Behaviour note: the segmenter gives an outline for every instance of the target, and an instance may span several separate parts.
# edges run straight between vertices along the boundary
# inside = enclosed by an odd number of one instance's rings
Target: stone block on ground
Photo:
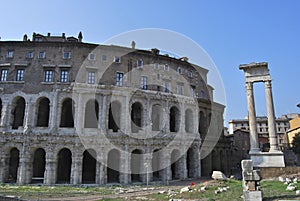
[[[212,176],[213,179],[216,180],[227,180],[227,177],[224,175],[225,174],[220,171],[213,171]]]

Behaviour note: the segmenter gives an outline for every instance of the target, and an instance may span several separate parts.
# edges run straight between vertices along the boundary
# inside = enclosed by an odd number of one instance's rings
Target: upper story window
[[[159,68],[159,64],[158,63],[154,63],[153,65],[154,69],[158,70]]]
[[[147,76],[141,76],[141,89],[147,90]]]
[[[164,70],[167,71],[169,71],[169,65],[167,64],[164,65]]]
[[[89,72],[88,71],[87,78],[87,83],[90,84],[95,84],[95,72],[91,72],[93,71]]]
[[[102,55],[102,58],[101,58],[103,62],[106,62],[107,60],[107,56],[106,55]]]
[[[94,53],[90,53],[88,57],[89,60],[95,60],[95,54]]]
[[[196,96],[195,91],[195,86],[191,86],[190,89],[190,97],[194,98]]]
[[[46,55],[45,51],[40,51],[38,57],[40,59],[44,59],[45,57],[45,53]]]
[[[142,68],[143,66],[143,60],[142,59],[138,59],[137,62],[137,68]]]
[[[32,59],[34,55],[34,52],[33,51],[29,51],[28,53],[27,51],[26,58],[28,58]]]
[[[200,98],[205,98],[205,93],[202,89],[200,92]]]
[[[53,73],[54,75],[53,70],[45,70],[44,77],[45,75],[44,80],[44,82],[53,82]]]
[[[121,62],[121,58],[117,56],[114,57],[114,62],[119,63]]]
[[[6,69],[2,69],[1,72],[1,81],[7,81],[8,70]]]
[[[178,83],[177,86],[177,94],[182,95],[183,95],[183,84],[182,83]]]
[[[60,78],[60,82],[64,82],[63,83],[69,82],[69,71],[67,70],[61,70]]]
[[[65,52],[63,52],[63,59],[70,59],[71,57],[71,52],[67,51]]]
[[[182,74],[182,68],[180,67],[179,66],[177,70],[178,74]]]
[[[119,72],[117,72],[116,75],[116,86],[123,86],[123,73]]]
[[[24,71],[26,70],[22,69],[19,69],[17,70],[16,81],[24,81]]]
[[[164,87],[164,92],[169,93],[170,91],[170,82],[165,82]]]
[[[193,77],[193,73],[190,69],[188,72],[188,77],[192,78]]]
[[[8,51],[7,52],[7,58],[13,58],[14,55],[14,51],[10,50]]]

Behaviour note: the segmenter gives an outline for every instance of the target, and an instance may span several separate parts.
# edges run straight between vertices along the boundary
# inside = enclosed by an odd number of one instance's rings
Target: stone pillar
[[[178,162],[181,164],[179,166],[180,170],[180,179],[184,179],[188,178],[188,174],[187,163],[187,152],[182,156],[181,156]]]
[[[170,114],[169,103],[167,99],[163,106],[163,111],[164,109],[163,116],[163,123],[166,125],[162,125],[163,129],[164,129],[165,133],[170,133]]]
[[[103,163],[104,160],[102,155],[98,155],[97,153],[97,157],[96,172],[96,183],[101,185],[105,184],[105,165]],[[100,153],[104,153],[106,152],[102,152],[103,149],[100,149],[101,151]]]
[[[162,157],[162,162],[161,167],[165,167],[166,168],[162,169],[162,180],[164,183],[165,181],[167,185],[169,181],[172,180],[172,176],[171,163],[171,153],[166,153],[166,151]],[[168,151],[170,151],[169,149]]]
[[[131,159],[131,155],[128,151],[128,149],[125,149],[127,150],[121,152],[120,167],[120,183],[125,184],[127,184],[131,182],[130,177],[130,172],[129,168]]]
[[[25,133],[30,131],[31,129],[34,125],[33,120],[34,115],[35,117],[35,110],[34,103],[31,102],[31,97],[26,104],[24,118],[24,131]]]
[[[53,97],[51,101],[50,99],[50,106],[49,123],[49,127],[51,131],[51,133],[57,133],[57,129],[59,126],[60,120],[60,116],[57,114],[60,114],[60,108],[58,104],[57,96],[57,92],[55,92],[54,94],[53,92]]]
[[[18,171],[17,182],[20,185],[29,184],[31,181],[31,177],[32,167],[30,159],[30,152],[25,148],[27,148],[27,144],[26,141],[23,145],[22,151],[20,155],[20,159]]]
[[[8,156],[5,154],[4,150],[2,150],[0,156],[0,183],[4,183],[7,179],[8,173],[8,165],[9,167],[8,160],[9,159]]]
[[[75,185],[80,184],[81,184],[82,178],[82,155],[81,155],[77,153],[74,154],[76,155],[72,157],[71,175],[71,179],[70,183]]]
[[[46,162],[45,169],[44,180],[44,184],[49,185],[55,184],[56,183],[57,165],[57,159],[54,154],[53,152],[49,151],[46,154]]]
[[[264,82],[265,88],[266,98],[266,102],[268,117],[268,124],[269,136],[270,148],[270,152],[277,152],[279,151],[278,147],[278,143],[276,133],[275,114],[273,100],[272,93],[272,89],[271,80],[269,80]]]
[[[253,83],[251,82],[246,82],[246,89],[248,106],[248,110],[250,133],[250,150],[249,154],[254,153],[258,153],[259,151],[259,144],[257,130],[256,115],[254,98],[253,89]]]
[[[7,102],[2,102],[2,107],[1,116],[0,127],[8,127],[10,126],[9,121],[9,116],[11,109],[11,104],[10,104]]]
[[[75,128],[78,134],[82,135],[83,133],[84,123],[85,119],[85,109],[86,105],[83,102],[83,95],[80,93],[78,93],[77,99],[77,103],[73,106],[75,107],[74,124]]]

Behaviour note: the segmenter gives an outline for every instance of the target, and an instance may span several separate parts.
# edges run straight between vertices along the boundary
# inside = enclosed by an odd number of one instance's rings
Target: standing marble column
[[[278,146],[277,138],[276,134],[275,115],[274,106],[273,102],[272,91],[271,80],[269,80],[264,82],[265,86],[266,100],[267,109],[268,117],[268,124],[269,136],[270,148],[270,152],[275,152],[279,151]]]
[[[257,130],[256,115],[254,98],[253,89],[253,83],[251,82],[246,82],[246,89],[248,106],[248,110],[250,133],[250,146],[251,146],[249,154],[254,153],[260,152],[259,151],[259,144]]]
[[[1,118],[0,123],[0,127],[4,127],[8,128],[10,126],[9,121],[9,117],[11,109],[11,104],[8,102],[2,102],[3,106],[2,104]]]

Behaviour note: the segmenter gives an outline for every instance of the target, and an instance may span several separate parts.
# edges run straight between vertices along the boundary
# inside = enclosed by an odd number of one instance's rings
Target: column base
[[[250,155],[252,162],[253,160],[253,167],[285,167],[284,156],[282,152],[281,151],[277,151],[275,152],[263,152],[254,153],[252,152],[248,154]]]

